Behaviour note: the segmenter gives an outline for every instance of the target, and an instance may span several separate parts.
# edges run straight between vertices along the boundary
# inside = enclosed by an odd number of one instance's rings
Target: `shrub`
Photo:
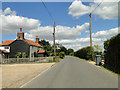
[[[26,54],[25,51],[22,55],[22,58],[26,58]]]
[[[104,42],[105,56],[105,67],[117,73],[120,73],[120,67],[119,69],[120,65],[120,51],[119,53],[120,49],[120,34],[117,35],[108,40]]]
[[[22,53],[20,52],[16,54],[15,57],[18,58],[22,58]]]
[[[60,52],[59,55],[59,57],[63,59],[65,57],[65,53],[64,52]]]
[[[68,55],[73,56],[74,56],[74,52],[72,52]]]

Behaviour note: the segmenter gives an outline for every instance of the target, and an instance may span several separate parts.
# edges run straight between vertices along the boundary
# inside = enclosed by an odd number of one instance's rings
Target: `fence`
[[[3,58],[2,59],[0,63],[5,64],[19,63],[25,63],[38,62],[38,63],[43,62],[49,62],[48,59],[50,57],[39,57],[35,58],[32,58],[30,61],[30,58],[11,58],[7,59]],[[52,58],[52,57],[51,56],[51,58]]]

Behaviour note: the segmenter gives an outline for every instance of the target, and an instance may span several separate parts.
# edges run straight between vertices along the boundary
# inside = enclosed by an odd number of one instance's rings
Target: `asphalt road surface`
[[[112,74],[112,73],[105,70],[101,68],[91,64],[87,62],[71,56],[66,56],[61,62],[52,67],[51,68],[28,83],[22,86],[24,87],[21,88],[118,88],[118,77]]]

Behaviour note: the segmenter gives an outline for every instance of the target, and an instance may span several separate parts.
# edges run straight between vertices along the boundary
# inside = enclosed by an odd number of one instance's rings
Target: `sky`
[[[3,2],[2,4],[2,8],[0,11],[0,19],[2,23],[0,21],[0,25],[2,25],[2,30],[1,28],[2,34],[2,41],[7,40],[11,40],[16,39],[16,34],[19,30],[19,28],[22,28],[24,33],[25,33],[25,38],[29,39],[34,41],[36,36],[37,36],[42,40],[46,40],[53,44],[53,20],[54,18],[55,22],[56,30],[56,43],[58,43],[63,45],[67,48],[72,48],[75,50],[77,50],[83,47],[89,46],[90,39],[89,38],[89,13],[93,11],[98,4],[101,3],[96,0],[93,2],[82,2],[78,0],[76,0],[72,2],[44,2],[47,7],[47,9],[44,6],[43,3],[39,2]],[[118,34],[118,3],[116,2],[102,2],[100,6],[92,13],[92,31],[93,45],[97,45],[98,44],[102,46],[103,48],[103,42],[113,36],[117,34]],[[53,19],[51,18],[47,11],[48,8],[49,11],[53,17]]]

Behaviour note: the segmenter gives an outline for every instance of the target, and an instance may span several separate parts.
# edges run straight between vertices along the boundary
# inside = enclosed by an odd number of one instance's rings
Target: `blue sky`
[[[53,25],[53,21],[49,15],[48,14],[47,10],[46,10],[41,2],[10,2],[5,2],[3,3],[2,4],[2,11],[9,7],[11,10],[16,12],[16,16],[18,16],[30,18],[37,20],[39,20],[41,25],[40,26],[42,27],[51,26]],[[83,15],[79,15],[79,18],[76,17],[72,15],[68,14],[70,10],[69,8],[72,4],[72,2],[45,2],[46,5],[55,20],[56,24],[56,26],[59,25],[68,27],[73,28],[71,27],[76,27],[78,25],[83,25],[85,23],[89,23],[89,15],[88,13]],[[102,18],[97,14],[92,14],[92,33],[96,33],[102,30],[106,30],[105,31],[118,27],[118,22],[117,18],[110,19],[106,19]],[[16,38],[16,33],[14,32],[13,34],[9,33],[3,33],[3,37],[2,40],[11,40]],[[89,33],[84,32],[80,32],[82,33],[77,37],[80,38],[85,38],[90,35],[89,34]],[[91,6],[89,5],[90,3],[88,2],[83,2],[82,4],[86,6]],[[28,30],[24,30],[24,32],[29,33],[29,31]],[[87,31],[89,30],[89,26],[86,30]],[[107,36],[105,37],[109,38],[111,37]],[[71,38],[75,40],[77,38]],[[19,29],[18,27],[18,29],[17,32]],[[74,8],[73,6],[72,8]],[[100,38],[102,38],[101,36]],[[62,35],[61,36],[62,38]],[[69,41],[69,38],[68,39]]]

